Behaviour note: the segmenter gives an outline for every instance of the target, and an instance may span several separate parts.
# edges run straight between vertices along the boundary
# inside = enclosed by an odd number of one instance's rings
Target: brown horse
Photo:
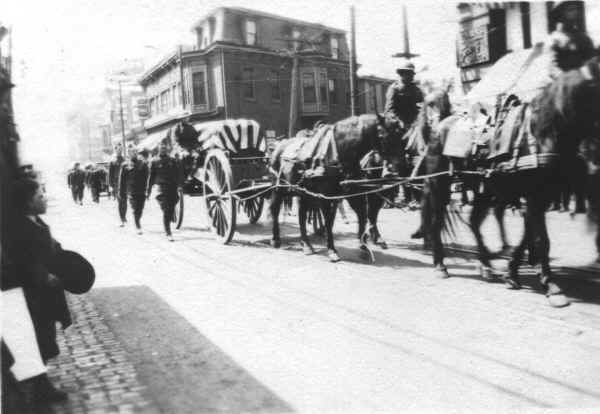
[[[271,168],[276,172],[275,183],[287,183],[297,186],[292,188],[276,188],[272,193],[270,209],[273,220],[272,246],[277,247],[281,245],[278,217],[284,197],[292,195],[299,197],[299,222],[303,252],[310,255],[314,250],[307,236],[306,225],[307,216],[312,206],[317,205],[323,214],[327,241],[328,255],[331,261],[338,261],[339,257],[335,249],[332,230],[339,198],[349,191],[340,185],[341,180],[360,178],[362,173],[360,161],[370,151],[376,150],[382,155],[391,171],[397,169],[398,155],[403,153],[403,143],[401,138],[404,131],[401,124],[393,118],[368,114],[342,120],[329,127],[333,128],[334,140],[338,158],[338,167],[328,170],[326,175],[315,177],[307,177],[298,170],[304,168],[297,164],[289,164],[282,158],[286,148],[293,140],[283,141],[273,152],[271,160]],[[359,213],[359,223],[367,220],[366,210]],[[318,194],[326,197],[312,196]]]
[[[573,180],[567,167],[576,155],[580,144],[598,136],[598,121],[600,117],[600,58],[596,57],[589,61],[580,69],[563,73],[551,84],[546,87],[528,104],[523,104],[524,120],[522,127],[527,128],[527,138],[517,142],[513,149],[515,157],[492,164],[492,174],[481,177],[481,191],[476,193],[471,218],[471,224],[478,244],[480,261],[484,267],[490,267],[490,254],[485,246],[479,229],[484,213],[492,203],[508,203],[522,197],[526,200],[523,238],[515,250],[509,263],[509,273],[503,278],[510,287],[517,289],[521,286],[517,270],[527,249],[531,264],[539,265],[540,281],[552,306],[566,306],[568,302],[552,275],[549,263],[549,252],[550,244],[546,228],[545,213],[556,191],[568,180]],[[434,243],[434,261],[437,269],[445,272],[440,234],[448,196],[447,177],[440,177],[425,183],[430,206],[426,209],[431,218],[428,228]],[[426,114],[423,118],[424,132],[431,124],[430,133],[423,133],[427,145],[426,172],[442,171],[449,166],[449,160],[442,155],[443,146],[456,119],[448,118],[436,124],[435,120]],[[533,161],[530,169],[525,162],[522,168],[516,168],[518,159]]]

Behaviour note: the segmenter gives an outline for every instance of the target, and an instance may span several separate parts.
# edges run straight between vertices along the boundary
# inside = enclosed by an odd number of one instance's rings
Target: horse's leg
[[[499,228],[501,241],[502,243],[501,253],[507,252],[510,248],[507,237],[506,230],[504,222],[505,212],[507,206],[503,203],[501,203],[493,207],[494,215],[496,219]]]
[[[336,250],[334,245],[333,230],[333,226],[337,210],[337,201],[322,200],[321,204],[323,207],[323,213],[325,217],[325,226],[327,237],[327,246],[328,252],[327,252],[330,262],[336,262],[340,260],[340,258]]]
[[[540,263],[540,281],[546,290],[546,295],[551,306],[558,307],[568,306],[570,303],[557,283],[552,275],[549,260],[550,245],[545,218],[545,203],[541,203],[535,210],[535,226],[536,236],[534,240],[536,255]]]
[[[273,223],[272,224],[272,236],[271,245],[276,248],[279,248],[281,245],[280,235],[279,220],[279,214],[281,206],[283,199],[283,195],[281,191],[275,190],[272,193],[270,207],[270,211]]]
[[[508,274],[502,278],[512,289],[521,289],[520,279],[518,274],[518,270],[523,258],[525,250],[528,248],[530,249],[529,255],[535,254],[531,250],[531,248],[535,235],[533,205],[533,197],[527,197],[524,217],[524,232],[520,242],[513,252],[511,259],[508,266]]]
[[[491,203],[491,195],[484,193],[480,194],[476,192],[473,202],[473,208],[469,217],[470,225],[476,241],[478,250],[478,254],[481,267],[481,277],[487,280],[492,279],[492,266],[490,262],[491,254],[484,241],[481,232],[481,225],[486,216]]]
[[[447,195],[445,191],[450,189],[444,187],[445,182],[439,178],[432,178],[430,182],[429,200],[430,204],[429,208],[430,222],[426,229],[426,239],[428,234],[432,245],[435,277],[448,279],[449,275],[446,268],[443,263],[444,259],[444,250],[441,236],[443,229],[445,217],[445,211],[447,203]]]
[[[357,216],[358,222],[358,231],[359,249],[366,254],[367,258],[370,262],[374,262],[374,255],[371,249],[369,248],[368,243],[369,234],[366,230],[367,216],[367,202],[366,197],[352,197],[347,199],[351,207],[355,212]]]
[[[299,196],[299,209],[298,213],[299,217],[300,235],[302,249],[305,255],[309,255],[314,253],[314,250],[311,244],[307,235],[306,224],[307,220],[308,206],[307,204],[311,201],[305,196]]]
[[[383,249],[387,249],[388,248],[387,244],[383,238],[382,238],[377,225],[378,215],[384,203],[384,200],[376,194],[371,194],[367,196],[368,210],[368,219],[370,226],[369,230],[372,241]]]

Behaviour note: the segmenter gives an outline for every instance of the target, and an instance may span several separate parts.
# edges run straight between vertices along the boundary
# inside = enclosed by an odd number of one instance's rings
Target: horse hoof
[[[386,242],[384,241],[383,241],[376,243],[379,245],[381,249],[386,250],[388,249],[388,246]]]
[[[490,281],[494,279],[493,269],[491,267],[487,266],[481,266],[480,269],[480,274],[483,280]]]
[[[435,269],[435,277],[439,279],[445,279],[450,277],[448,272],[447,269],[443,268],[444,269]]]
[[[502,279],[504,281],[508,288],[517,290],[521,289],[521,285],[519,281],[516,277],[506,275],[508,276],[503,276]]]
[[[336,251],[332,250],[328,250],[328,252],[327,254],[330,261],[331,262],[339,262],[340,260],[340,258]]]
[[[370,263],[374,263],[375,261],[375,257],[373,252],[370,248],[365,245],[361,245],[360,248],[362,252],[364,259]]]
[[[277,239],[272,239],[270,242],[271,246],[275,248],[280,248],[281,246],[281,241]]]
[[[550,306],[558,308],[565,307],[570,305],[570,301],[568,300],[564,294],[553,294],[547,296],[547,299]]]
[[[313,248],[312,247],[312,246],[304,244],[302,247],[302,250],[305,255],[311,255],[315,253]]]

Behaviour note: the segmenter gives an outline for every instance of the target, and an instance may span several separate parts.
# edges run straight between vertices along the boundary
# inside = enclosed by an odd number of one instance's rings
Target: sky
[[[68,151],[66,115],[73,108],[98,99],[102,92],[106,73],[130,58],[142,58],[150,64],[180,44],[194,44],[191,25],[208,12],[218,6],[239,6],[350,30],[350,5],[355,4],[357,36],[357,60],[362,65],[360,73],[395,78],[395,60],[391,55],[402,50],[402,2],[398,0],[347,1],[299,0],[220,0],[54,0],[50,1],[2,0],[0,4],[0,23],[12,27],[13,37],[12,45],[14,81],[17,85],[14,91],[15,113],[23,143],[21,152],[24,161],[49,161],[63,159]],[[440,0],[406,1],[412,50],[422,56],[414,60],[418,68],[426,64],[429,68],[428,77],[437,78],[455,75],[455,40],[458,27],[455,2]],[[2,54],[6,53],[7,45],[5,40],[2,44]]]

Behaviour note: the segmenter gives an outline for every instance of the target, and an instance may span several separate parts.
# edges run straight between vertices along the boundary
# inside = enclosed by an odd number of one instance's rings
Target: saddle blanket
[[[334,128],[330,125],[325,125],[315,132],[312,137],[295,137],[290,139],[290,142],[283,151],[282,155],[282,159],[288,161],[305,163],[307,165],[312,166],[319,165],[324,167],[334,165],[338,163],[338,154],[334,136]]]

